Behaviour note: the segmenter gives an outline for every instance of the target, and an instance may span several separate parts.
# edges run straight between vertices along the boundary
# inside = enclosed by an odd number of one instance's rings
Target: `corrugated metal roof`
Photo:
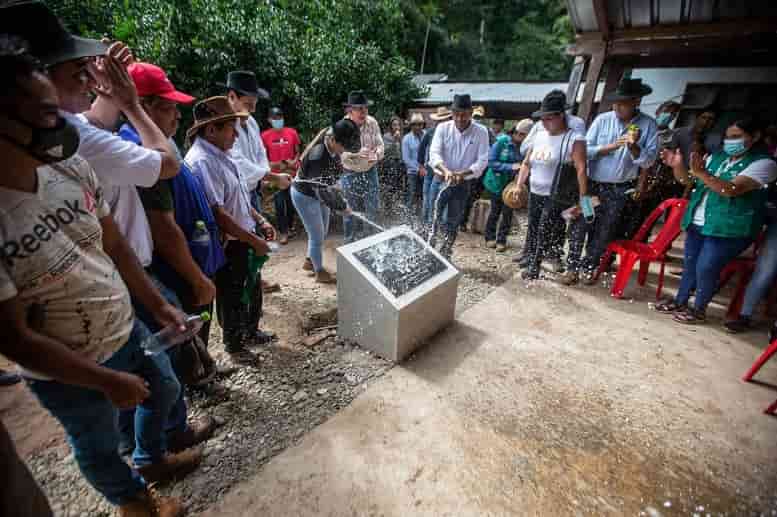
[[[413,76],[412,80],[417,86],[422,87],[432,82],[446,81],[448,76],[445,74],[439,73],[434,74],[418,74]]]
[[[723,22],[734,19],[777,17],[777,3],[773,0],[671,0],[667,1],[653,0],[606,0],[609,24],[616,30],[635,28],[647,28],[662,25],[672,25]],[[567,0],[569,15],[577,33],[599,31],[593,0]]]
[[[417,101],[424,104],[442,104],[451,102],[455,94],[470,94],[474,102],[505,102],[528,103],[540,102],[547,93],[554,89],[566,90],[567,82],[433,82],[426,84],[430,91],[428,96]]]
[[[568,83],[564,82],[433,82],[426,85],[430,91],[428,97],[421,98],[416,100],[416,104],[441,105],[451,103],[455,94],[470,94],[474,103],[503,102],[526,103],[539,103],[550,90],[559,89],[566,92]],[[597,87],[596,100],[600,100],[603,92],[604,83],[600,82]],[[585,84],[583,80],[578,91],[578,101],[580,101]]]

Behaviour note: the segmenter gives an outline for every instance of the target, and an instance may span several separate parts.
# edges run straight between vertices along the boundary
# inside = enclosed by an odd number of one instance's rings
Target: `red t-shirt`
[[[295,158],[296,154],[295,150],[296,146],[300,145],[301,141],[296,129],[285,127],[280,130],[276,130],[271,128],[266,130],[261,133],[261,137],[267,152],[269,161],[272,162],[278,162],[282,160],[290,160]]]

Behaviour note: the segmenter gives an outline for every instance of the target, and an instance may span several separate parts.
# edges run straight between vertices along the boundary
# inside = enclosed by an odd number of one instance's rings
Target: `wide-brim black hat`
[[[542,116],[559,113],[563,113],[572,107],[567,103],[566,94],[560,90],[553,90],[544,97],[541,103],[540,109],[531,114],[533,119],[541,118]]]
[[[373,105],[373,101],[369,100],[366,95],[364,91],[359,90],[357,91],[352,91],[348,94],[348,98],[346,103],[344,103],[344,106],[353,107],[368,107]]]
[[[53,12],[49,8],[39,1],[15,1],[0,7],[0,32],[20,37],[26,41],[30,53],[45,65],[49,66],[86,57],[91,57],[104,54],[108,47],[100,41],[71,35]]]
[[[450,109],[452,112],[473,111],[473,106],[470,94],[455,94]]]
[[[628,78],[623,78],[614,91],[609,93],[605,94],[603,102],[615,102],[619,101],[645,97],[653,91],[651,87],[643,83],[641,78],[634,79]]]
[[[233,71],[228,74],[227,83],[217,83],[217,85],[228,90],[233,90],[243,95],[256,97],[262,99],[270,99],[269,92],[259,86],[255,74],[249,71]]]

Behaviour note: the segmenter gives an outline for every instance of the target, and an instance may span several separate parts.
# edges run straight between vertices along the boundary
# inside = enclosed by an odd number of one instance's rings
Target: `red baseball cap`
[[[154,96],[182,104],[191,104],[196,98],[176,90],[164,71],[159,67],[149,63],[138,62],[131,64],[128,68],[128,72],[134,81],[139,97]]]

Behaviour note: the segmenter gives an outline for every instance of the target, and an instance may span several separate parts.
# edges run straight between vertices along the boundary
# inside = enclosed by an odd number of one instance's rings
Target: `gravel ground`
[[[251,476],[273,457],[302,438],[304,434],[346,406],[374,380],[390,369],[393,365],[351,344],[330,336],[316,346],[306,346],[302,341],[311,330],[333,324],[333,310],[336,306],[336,291],[330,287],[319,286],[297,274],[290,274],[283,265],[268,268],[268,277],[281,283],[283,291],[266,299],[265,321],[284,323],[271,326],[281,337],[279,342],[259,352],[257,366],[243,368],[221,381],[219,393],[208,396],[189,393],[190,414],[194,417],[205,414],[213,416],[222,424],[216,434],[205,446],[203,465],[187,478],[162,489],[164,493],[176,495],[185,501],[190,514],[195,514],[207,508],[236,484]],[[30,468],[48,496],[57,516],[112,516],[112,508],[82,478],[67,447],[59,446],[45,450],[27,458]],[[512,277],[516,270],[511,260],[524,235],[525,214],[517,214],[519,222],[510,237],[510,248],[505,254],[484,248],[483,235],[462,233],[455,247],[454,263],[463,272],[458,295],[457,314],[486,298],[495,287]],[[283,263],[297,265],[304,257],[304,243],[298,239],[283,250]],[[219,362],[225,364],[229,361],[222,352],[220,329],[215,324],[211,341]]]

